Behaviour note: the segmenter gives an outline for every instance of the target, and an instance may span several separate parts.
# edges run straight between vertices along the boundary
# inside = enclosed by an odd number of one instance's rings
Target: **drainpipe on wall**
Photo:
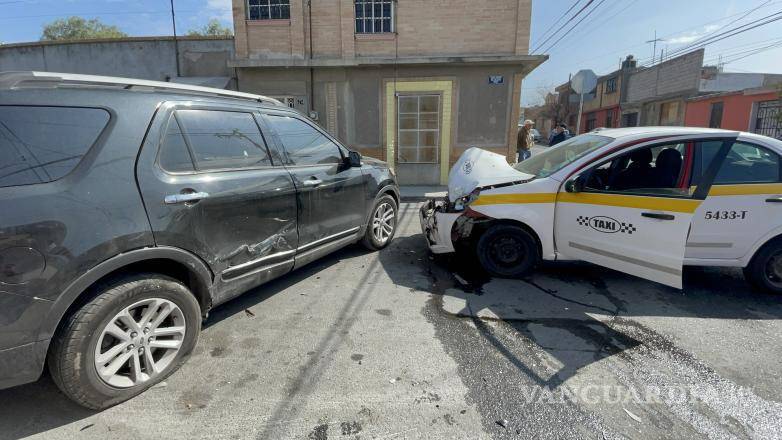
[[[307,0],[308,14],[308,23],[309,45],[309,58],[310,62],[309,75],[309,115],[311,119],[315,113],[314,104],[314,69],[312,65],[313,55],[313,48],[312,25],[312,15],[311,0]]]

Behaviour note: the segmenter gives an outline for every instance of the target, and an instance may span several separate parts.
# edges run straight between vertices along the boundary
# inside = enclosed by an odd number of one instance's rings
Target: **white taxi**
[[[493,276],[516,277],[529,273],[540,260],[582,260],[681,289],[683,265],[744,267],[745,278],[759,287],[782,294],[782,141],[750,133],[683,127],[639,127],[602,130],[574,137],[512,167],[503,156],[476,148],[468,149],[455,164],[449,175],[448,196],[442,200],[429,200],[419,210],[422,229],[433,253],[474,252],[483,267]]]

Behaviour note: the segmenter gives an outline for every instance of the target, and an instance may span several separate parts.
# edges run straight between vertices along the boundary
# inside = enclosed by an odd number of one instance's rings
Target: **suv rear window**
[[[0,187],[36,184],[54,181],[66,175],[75,168],[106,126],[110,118],[109,113],[103,109],[64,107],[9,106],[0,106]]]
[[[239,169],[259,167],[273,165],[270,156],[252,113],[209,110],[176,110],[176,120],[180,126],[185,140],[189,145],[196,163],[196,168],[201,171]],[[168,133],[167,143],[173,142],[172,138],[180,135],[174,127],[175,133]],[[171,146],[163,145],[164,150]]]

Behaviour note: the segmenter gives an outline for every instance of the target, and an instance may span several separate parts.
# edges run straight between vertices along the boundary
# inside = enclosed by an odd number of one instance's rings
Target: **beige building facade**
[[[507,155],[510,161],[515,155],[515,144],[522,79],[547,57],[529,54],[531,0],[498,0],[478,3],[467,0],[233,0],[235,31],[235,57],[228,64],[236,69],[239,90],[275,96],[305,113],[341,141],[365,155],[382,159],[393,165],[402,184],[442,184],[446,182],[448,170],[464,149],[476,146]]]

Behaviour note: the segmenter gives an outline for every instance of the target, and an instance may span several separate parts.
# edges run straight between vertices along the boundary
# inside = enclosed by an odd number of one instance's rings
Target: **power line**
[[[691,27],[677,30],[661,37],[662,38],[669,38],[675,35],[715,23],[717,23],[746,13],[749,10],[743,10],[731,15],[723,17],[722,18],[701,23]],[[579,65],[590,60],[606,58],[610,55],[613,55],[626,52],[628,50],[643,46],[644,42],[639,44],[631,45],[615,51],[605,52],[598,55],[586,58],[572,64]],[[778,0],[760,7],[762,8],[767,8],[779,3],[782,3],[782,0]],[[614,62],[610,64],[613,66]]]
[[[668,58],[677,56],[686,52],[690,52],[705,47],[705,46],[748,31],[782,19],[782,10],[748,23],[725,31],[707,38],[702,38],[679,49],[674,50],[672,53],[667,54]],[[653,60],[645,59],[642,64],[645,68],[653,64]]]
[[[594,0],[588,0],[588,2],[580,9],[565,22],[562,27],[552,34],[541,43],[534,49],[529,53],[533,54],[541,47],[549,41],[553,37],[563,28],[585,10],[589,6],[592,4]]]
[[[614,18],[634,5],[638,0],[631,0],[626,3],[624,7],[612,15],[598,23],[594,24],[590,29],[580,34],[581,39],[585,36],[590,34],[596,30],[602,28],[600,27],[609,22]],[[557,48],[559,50],[563,50],[569,48],[574,45],[572,44],[566,46]]]
[[[547,47],[548,48],[542,52],[550,51],[560,41],[577,27],[581,23],[587,18],[603,4],[607,0],[600,0],[592,9],[588,11],[586,15],[585,15],[569,29],[558,39],[553,43]],[[590,5],[592,1],[590,0]]]
[[[554,29],[557,24],[574,9],[577,4],[581,2],[581,0],[576,0],[571,6],[565,13],[560,15],[557,19],[539,38],[543,38],[553,29]]]
[[[780,47],[782,47],[782,42],[780,42],[775,44],[767,46],[763,48],[756,49],[749,53],[743,55],[736,58],[733,58],[728,61],[723,61],[722,64],[724,65],[732,63],[760,53]],[[739,54],[735,54],[735,56]]]

